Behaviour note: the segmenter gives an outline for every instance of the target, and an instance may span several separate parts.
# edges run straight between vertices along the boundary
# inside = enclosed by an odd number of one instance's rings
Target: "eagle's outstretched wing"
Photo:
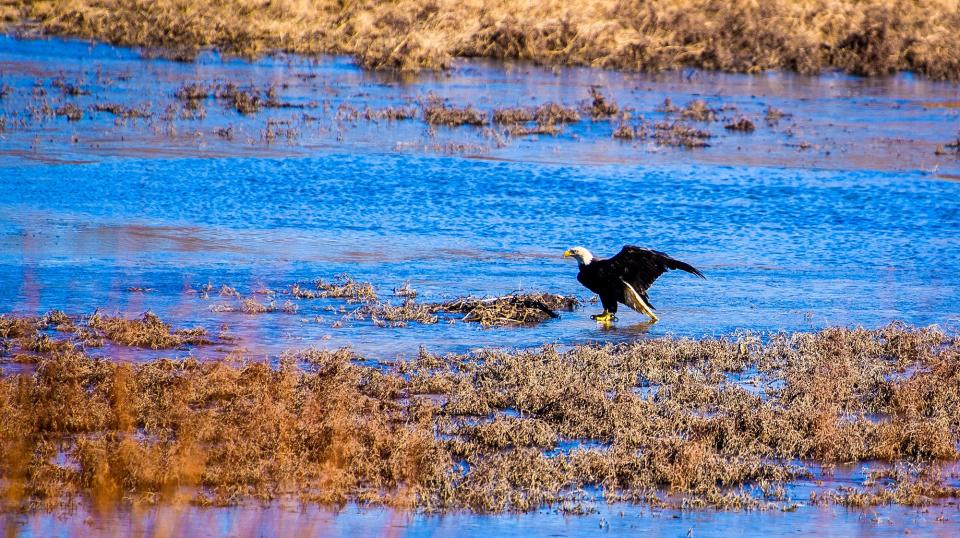
[[[691,265],[673,258],[661,252],[629,245],[625,245],[618,254],[608,259],[611,269],[639,293],[645,295],[647,290],[659,276],[670,270],[682,270],[705,279],[703,274]]]

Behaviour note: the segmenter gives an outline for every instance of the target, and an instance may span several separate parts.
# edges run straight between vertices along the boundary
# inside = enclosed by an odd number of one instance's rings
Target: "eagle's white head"
[[[587,265],[594,259],[593,255],[586,249],[582,247],[574,247],[565,251],[563,255],[564,258],[572,257],[572,258],[576,259],[579,265]]]

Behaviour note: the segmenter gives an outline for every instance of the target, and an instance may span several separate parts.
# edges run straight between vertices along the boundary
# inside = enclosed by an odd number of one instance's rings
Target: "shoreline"
[[[960,16],[953,1],[945,0],[928,5],[894,4],[877,0],[832,2],[818,0],[802,3],[780,0],[759,5],[730,0],[715,2],[692,0],[682,3],[660,0],[631,8],[608,0],[596,0],[586,9],[573,9],[561,2],[527,4],[510,0],[465,3],[439,0],[425,4],[409,1],[395,3],[359,2],[343,6],[330,2],[275,2],[265,6],[253,1],[227,5],[214,2],[86,0],[74,3],[9,6],[0,15],[9,30],[32,24],[44,34],[84,37],[121,45],[141,46],[181,60],[191,60],[202,48],[215,48],[227,54],[255,58],[274,50],[306,54],[350,54],[364,68],[412,71],[445,69],[455,57],[529,60],[545,65],[580,65],[636,71],[655,71],[692,67],[734,72],[758,72],[776,68],[811,74],[830,68],[870,76],[909,70],[933,79],[956,80],[960,77]]]

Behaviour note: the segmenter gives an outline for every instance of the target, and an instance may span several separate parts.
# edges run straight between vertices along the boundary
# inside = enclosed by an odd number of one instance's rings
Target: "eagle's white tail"
[[[639,313],[646,315],[654,321],[659,319],[653,311],[649,304],[646,303],[640,294],[638,294],[634,287],[622,279],[621,280],[625,287],[625,291],[624,295],[626,304],[631,308]]]

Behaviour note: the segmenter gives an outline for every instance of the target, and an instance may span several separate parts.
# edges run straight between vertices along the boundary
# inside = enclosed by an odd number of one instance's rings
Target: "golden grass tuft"
[[[119,316],[106,316],[96,312],[87,321],[87,325],[92,329],[102,332],[105,338],[122,345],[154,349],[165,349],[179,347],[183,345],[202,345],[211,343],[208,338],[206,330],[202,328],[182,329],[171,331],[170,325],[164,322],[152,312],[145,312],[140,319],[129,319]]]

